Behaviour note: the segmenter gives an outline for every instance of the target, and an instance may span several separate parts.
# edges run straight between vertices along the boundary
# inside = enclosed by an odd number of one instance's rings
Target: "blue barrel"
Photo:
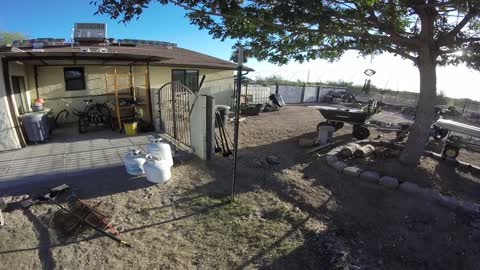
[[[21,120],[29,142],[44,142],[48,139],[49,135],[49,127],[47,114],[43,112],[30,112],[32,113],[27,113],[21,116]]]

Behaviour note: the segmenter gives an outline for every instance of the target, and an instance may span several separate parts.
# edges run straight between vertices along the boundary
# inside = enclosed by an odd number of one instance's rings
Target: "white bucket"
[[[329,143],[332,137],[333,137],[334,127],[327,125],[325,126],[320,126],[319,130],[318,131],[318,143],[320,146]]]
[[[172,166],[170,162],[166,160],[158,160],[149,154],[148,153],[146,160],[146,161],[143,167],[145,172],[146,178],[149,182],[156,183],[162,183],[168,181],[171,177],[171,166]]]

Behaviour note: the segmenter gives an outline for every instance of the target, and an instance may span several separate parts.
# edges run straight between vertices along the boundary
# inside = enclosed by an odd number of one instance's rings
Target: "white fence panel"
[[[287,103],[301,103],[302,101],[302,96],[303,86],[280,85],[279,85],[279,93],[282,97],[286,104]]]
[[[313,86],[306,86],[305,88],[303,102],[316,102],[317,100],[317,87]]]
[[[255,85],[250,85],[246,86],[242,86],[241,94],[249,96],[251,99],[248,101],[253,104],[262,104],[268,102],[269,98],[268,97],[272,94],[270,93],[271,89],[271,88],[267,86]]]

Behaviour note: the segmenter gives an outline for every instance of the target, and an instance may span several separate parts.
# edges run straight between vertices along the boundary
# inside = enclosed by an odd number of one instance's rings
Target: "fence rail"
[[[250,96],[253,103],[258,104],[268,102],[268,97],[272,94],[280,94],[287,104],[312,103],[321,102],[323,98],[329,91],[346,90],[346,87],[341,87],[317,85],[300,85],[278,84],[270,84],[246,83],[242,85],[241,95],[245,95]]]
[[[242,87],[242,95],[251,95],[253,98],[253,102],[258,104],[268,102],[268,96],[274,93],[281,94],[286,104],[311,103],[322,102],[325,95],[330,91],[344,90],[349,88],[345,87],[318,85],[304,85],[286,84],[250,83],[246,82]],[[394,105],[406,107],[416,107],[419,94],[410,92],[398,91],[381,91],[372,89],[368,96],[357,98],[360,100],[366,100],[371,98],[384,103]],[[448,103],[444,106],[453,106],[463,116],[469,117],[470,116],[480,119],[480,102],[469,100],[448,98]]]

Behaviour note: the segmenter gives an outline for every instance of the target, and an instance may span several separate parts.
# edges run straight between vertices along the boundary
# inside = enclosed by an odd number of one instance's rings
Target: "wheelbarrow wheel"
[[[443,156],[446,157],[453,159],[456,159],[454,158],[458,157],[460,149],[457,147],[452,145],[448,145],[448,143],[444,148],[443,152],[442,153]]]
[[[352,133],[355,138],[361,140],[366,139],[370,136],[370,132],[368,128],[364,126],[355,125],[353,128],[353,132]]]
[[[319,131],[322,126],[333,126],[328,122],[320,122],[317,126],[317,131]]]

